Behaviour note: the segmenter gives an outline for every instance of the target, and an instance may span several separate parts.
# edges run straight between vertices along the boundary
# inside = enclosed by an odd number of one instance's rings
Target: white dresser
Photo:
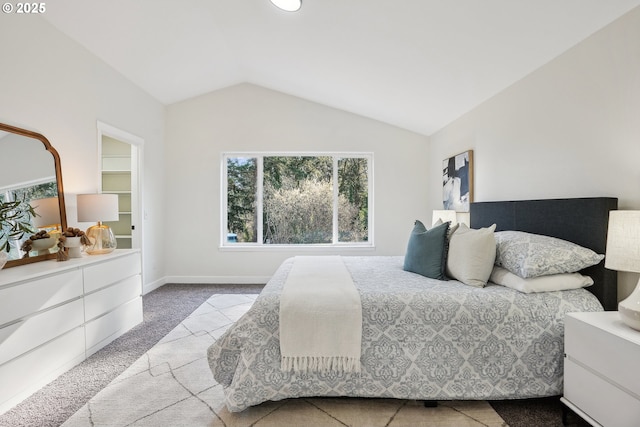
[[[142,292],[140,251],[136,250],[117,250],[107,255],[85,256],[62,262],[53,260],[0,270],[0,413],[4,412],[61,374],[79,363],[142,321]]]
[[[560,399],[579,415],[594,426],[629,427],[640,427],[640,332],[627,327],[619,318],[618,312],[598,312],[596,313],[572,313],[567,315],[565,322],[564,396]]]

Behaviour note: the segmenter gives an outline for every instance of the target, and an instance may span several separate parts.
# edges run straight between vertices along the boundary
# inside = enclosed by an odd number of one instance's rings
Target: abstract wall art
[[[454,210],[457,212],[469,212],[469,205],[473,200],[473,150],[469,150],[448,158],[443,161],[443,205],[445,210]]]

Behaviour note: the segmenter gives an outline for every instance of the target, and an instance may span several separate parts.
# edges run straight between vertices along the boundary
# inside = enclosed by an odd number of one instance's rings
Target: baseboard
[[[151,283],[143,284],[142,294],[145,295],[162,286],[168,283],[185,284],[229,284],[233,285],[262,284],[266,284],[271,277],[269,276],[166,276]]]
[[[162,286],[167,283],[166,278],[166,277],[157,280],[153,282],[147,284],[143,284],[142,294],[145,295],[154,290],[161,287]]]
[[[269,276],[166,276],[164,279],[165,283],[190,284],[243,284],[241,285],[250,284],[266,284],[271,277]]]

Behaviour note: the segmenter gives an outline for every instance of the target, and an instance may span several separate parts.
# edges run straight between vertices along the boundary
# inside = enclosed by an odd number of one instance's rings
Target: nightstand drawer
[[[616,387],[604,379],[569,359],[565,358],[564,373],[564,397],[573,404],[587,412],[589,416],[603,426],[620,427],[638,427],[640,420],[640,401],[631,395]]]
[[[588,368],[636,395],[640,397],[640,370],[635,368],[640,360],[640,346],[637,341],[640,337],[640,332],[631,329],[618,320],[618,312],[605,312],[601,313],[592,313],[582,319],[582,313],[573,313],[565,318],[565,353],[567,357]]]

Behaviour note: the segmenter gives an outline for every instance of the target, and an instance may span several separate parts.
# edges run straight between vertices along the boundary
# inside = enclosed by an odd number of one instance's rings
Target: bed
[[[266,401],[299,397],[324,396],[380,397],[425,400],[486,400],[531,398],[558,395],[562,393],[564,315],[568,312],[614,310],[617,302],[615,272],[605,269],[602,262],[579,272],[593,278],[594,284],[586,288],[550,292],[526,293],[490,283],[483,287],[469,286],[455,280],[441,281],[403,270],[403,257],[387,256],[348,256],[342,258],[360,295],[362,306],[361,368],[359,372],[297,372],[281,369],[279,326],[279,309],[281,292],[294,263],[293,257],[280,266],[248,312],[225,332],[208,350],[208,360],[215,379],[224,387],[225,402],[229,410],[235,412]],[[475,203],[471,204],[471,228],[476,229],[496,224],[496,231],[513,230],[560,238],[601,254],[605,253],[608,212],[617,208],[617,198],[580,198],[565,199]]]

